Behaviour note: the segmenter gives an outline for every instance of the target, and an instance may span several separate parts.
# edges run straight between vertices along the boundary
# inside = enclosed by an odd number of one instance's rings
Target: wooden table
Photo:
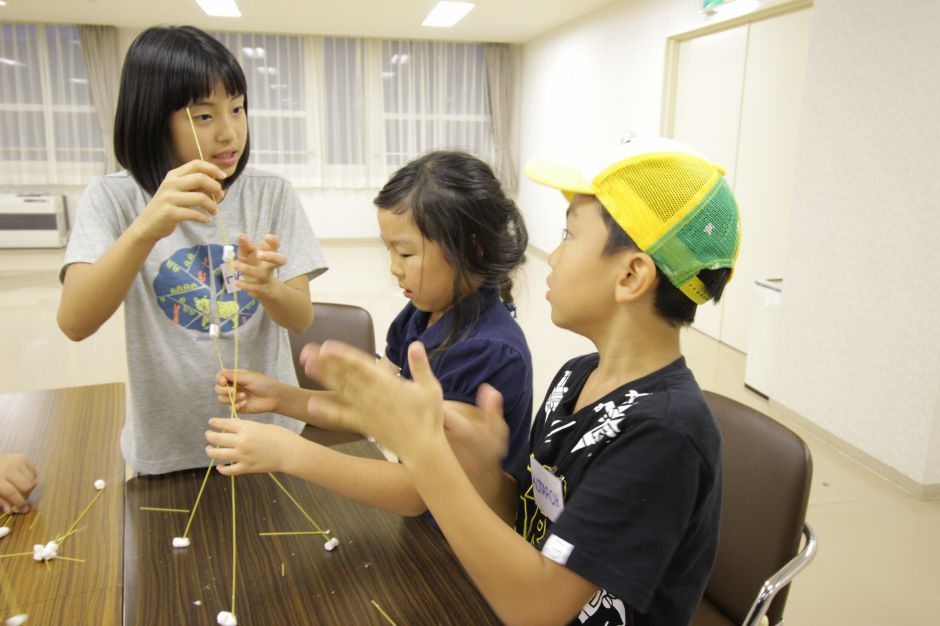
[[[182,535],[186,514],[146,511],[140,507],[192,508],[204,471],[186,471],[163,476],[133,478],[121,489],[125,471],[118,444],[124,412],[124,389],[121,383],[86,387],[0,395],[0,452],[24,452],[37,467],[41,480],[30,498],[33,511],[10,520],[12,533],[0,541],[0,556],[25,553],[0,560],[0,622],[18,611],[30,614],[27,626],[111,626],[123,623],[144,626],[215,625],[218,611],[231,609],[232,553],[230,480],[212,471],[189,533],[193,543],[189,549],[172,549],[172,537]],[[261,537],[259,531],[311,531],[311,524],[266,474],[236,478],[237,572],[236,612],[240,626],[293,626],[298,625],[388,626],[373,600],[400,626],[500,624],[457,562],[442,535],[421,518],[408,519],[348,501],[297,479],[277,477],[314,520],[341,543],[332,553],[323,549],[324,540],[316,535]],[[84,560],[38,563],[32,560],[32,544],[45,543],[66,531],[87,507],[75,533],[64,541],[58,556]],[[320,432],[315,438],[340,450],[366,457],[381,458],[372,443]],[[97,499],[93,483],[101,477],[109,484]]]
[[[119,448],[119,434],[124,414],[124,389],[121,383],[0,395],[0,451],[25,453],[38,470],[40,481],[30,498],[32,510],[26,515],[16,515],[8,523],[13,532],[0,541],[0,556],[27,553],[22,556],[0,558],[0,616],[3,620],[20,611],[29,614],[28,626],[53,625],[119,625],[122,617],[122,561],[124,490],[124,467]],[[70,528],[87,507],[87,512],[76,525],[78,531],[63,541],[58,556],[84,560],[80,562],[59,559],[42,563],[32,560],[32,544],[46,543]],[[98,495],[93,482],[103,478],[108,486]]]
[[[323,549],[325,539],[319,535],[259,536],[258,532],[311,531],[313,526],[267,474],[236,477],[237,579],[235,610],[239,626],[324,625],[361,626],[390,624],[371,602],[375,601],[398,626],[456,625],[477,626],[500,624],[460,566],[441,534],[422,518],[407,519],[355,503],[296,479],[277,474],[277,478],[322,529],[328,529],[341,543],[332,553]],[[192,546],[183,550],[171,547],[172,537],[182,535],[188,515],[142,510],[140,506],[191,509],[205,471],[187,471],[163,476],[134,478],[126,484],[125,623],[132,626],[215,624],[218,611],[232,609],[232,529],[231,480],[212,471],[190,530]],[[337,449],[360,456],[381,458],[374,445],[362,440],[333,446]]]

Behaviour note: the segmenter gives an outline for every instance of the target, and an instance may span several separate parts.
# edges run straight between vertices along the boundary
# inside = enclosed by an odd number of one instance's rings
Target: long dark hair
[[[506,196],[497,177],[485,162],[467,153],[450,151],[430,152],[410,162],[395,173],[373,200],[377,207],[401,215],[409,211],[423,237],[438,244],[454,271],[452,307],[469,295],[467,285],[476,284],[497,289],[503,302],[512,303],[513,273],[524,262],[528,236],[522,216],[514,202]],[[466,307],[470,313],[456,309],[452,324],[445,339],[434,352],[440,352],[471,331],[482,313],[482,302],[476,297],[474,306]]]
[[[218,41],[200,29],[190,26],[174,27],[152,27],[142,32],[130,46],[124,61],[113,135],[115,157],[118,161],[146,191],[153,195],[170,169],[172,148],[169,127],[169,118],[174,111],[184,108],[192,101],[208,97],[218,82],[222,82],[229,96],[245,96],[245,112],[248,108],[245,75],[233,54]],[[246,135],[245,146],[234,173],[225,179],[223,187],[231,185],[243,170],[249,157],[249,140]]]

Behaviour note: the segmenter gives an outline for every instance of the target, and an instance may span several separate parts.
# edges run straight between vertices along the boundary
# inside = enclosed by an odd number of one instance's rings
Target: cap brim
[[[567,165],[540,159],[531,159],[525,165],[524,171],[529,178],[540,184],[560,190],[570,202],[575,194],[583,194],[594,195],[594,191],[591,185],[577,169]]]

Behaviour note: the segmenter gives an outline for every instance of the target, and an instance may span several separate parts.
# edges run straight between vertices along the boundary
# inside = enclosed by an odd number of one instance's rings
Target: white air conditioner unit
[[[14,194],[0,194],[0,248],[60,248],[65,246],[67,240],[68,228],[64,197],[60,195]]]

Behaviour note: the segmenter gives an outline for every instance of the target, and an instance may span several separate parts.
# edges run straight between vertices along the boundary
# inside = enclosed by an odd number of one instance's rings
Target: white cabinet
[[[773,369],[779,338],[780,321],[779,317],[783,294],[783,281],[779,279],[759,279],[754,281],[748,341],[749,349],[746,360],[745,379],[746,386],[767,397],[774,397],[774,387],[775,373]]]

